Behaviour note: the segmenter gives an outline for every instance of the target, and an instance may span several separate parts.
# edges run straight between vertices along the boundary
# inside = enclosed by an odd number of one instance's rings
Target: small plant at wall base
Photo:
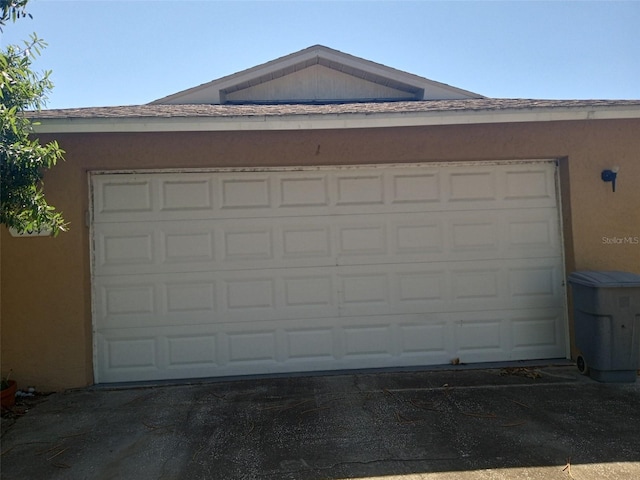
[[[1,378],[0,385],[0,402],[3,409],[12,407],[15,403],[15,399],[17,388],[17,383],[9,378],[11,371],[5,376]]]
[[[38,74],[32,70],[32,60],[47,45],[33,33],[29,41],[24,42],[23,46],[9,45],[0,52],[0,223],[21,232],[37,232],[49,229],[55,235],[67,228],[61,213],[56,212],[55,208],[47,203],[43,191],[43,172],[62,160],[64,152],[55,141],[42,145],[38,139],[32,138],[32,123],[23,113],[28,110],[41,109],[53,85],[49,78],[50,72]],[[0,0],[0,33],[8,21],[30,16],[25,11],[27,0]]]
[[[10,383],[9,382],[9,377],[11,372],[9,372],[9,374],[1,379],[0,384],[0,390],[4,390],[8,388],[9,388]]]

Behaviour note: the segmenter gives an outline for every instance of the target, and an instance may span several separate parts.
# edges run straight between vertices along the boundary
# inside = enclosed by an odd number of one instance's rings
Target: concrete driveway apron
[[[604,384],[579,375],[573,366],[561,366],[439,370],[416,372],[371,372],[321,376],[229,380],[174,385],[116,386],[83,389],[51,395],[15,421],[4,417],[1,464],[3,479],[311,479],[514,479],[640,479],[640,383]]]

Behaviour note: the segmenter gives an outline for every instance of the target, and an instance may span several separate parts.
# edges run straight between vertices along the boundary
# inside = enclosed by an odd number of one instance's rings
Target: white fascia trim
[[[32,125],[34,133],[104,133],[127,132],[226,131],[310,130],[380,128],[478,124],[620,119],[640,119],[640,107],[594,107],[589,109],[581,108],[565,108],[527,109],[435,112],[374,113],[367,114],[355,113],[336,114],[264,116],[242,117],[140,117],[39,119],[37,124]]]

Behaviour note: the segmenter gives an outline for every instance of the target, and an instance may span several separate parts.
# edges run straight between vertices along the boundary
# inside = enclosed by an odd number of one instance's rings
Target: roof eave
[[[340,129],[382,128],[507,123],[600,120],[625,119],[640,119],[640,106],[624,107],[605,107],[587,108],[540,108],[407,112],[359,113],[269,115],[233,116],[111,117],[34,119],[33,129],[35,133],[88,133],[145,132],[213,131],[315,130]]]

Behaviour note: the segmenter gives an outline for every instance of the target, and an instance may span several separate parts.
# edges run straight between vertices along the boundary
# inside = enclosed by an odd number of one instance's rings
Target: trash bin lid
[[[631,272],[615,271],[578,271],[570,274],[568,278],[569,282],[591,287],[603,287],[607,288],[622,287],[640,287],[640,275]]]

